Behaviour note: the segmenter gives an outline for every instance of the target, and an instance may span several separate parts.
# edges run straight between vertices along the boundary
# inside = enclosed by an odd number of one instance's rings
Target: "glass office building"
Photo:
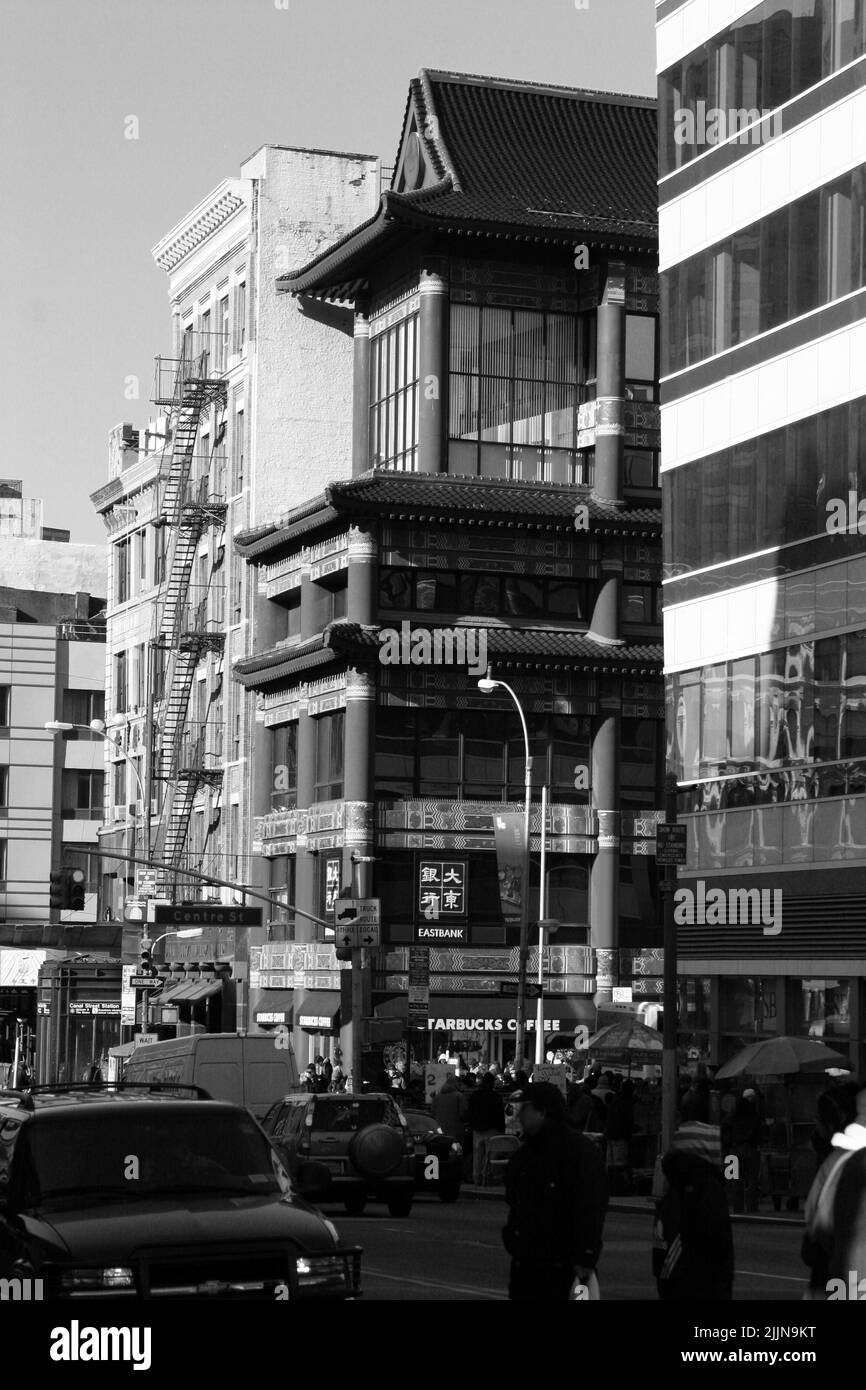
[[[660,0],[656,7],[660,118],[660,201],[662,473],[665,520],[665,662],[668,692],[668,764],[679,780],[679,815],[688,828],[688,863],[679,876],[680,1031],[684,1052],[717,1064],[754,1039],[792,1033],[824,1039],[863,1073],[866,951],[866,186],[866,4],[861,0],[713,0]]]

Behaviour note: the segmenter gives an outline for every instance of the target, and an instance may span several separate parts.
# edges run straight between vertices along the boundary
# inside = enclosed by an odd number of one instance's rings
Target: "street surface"
[[[505,1202],[463,1198],[455,1205],[446,1205],[427,1197],[416,1200],[409,1218],[392,1219],[383,1205],[372,1203],[361,1217],[352,1217],[323,1205],[323,1213],[335,1221],[343,1239],[363,1245],[362,1280],[365,1301],[505,1300],[509,1263],[499,1235],[505,1218]],[[769,1300],[799,1301],[803,1292],[805,1268],[798,1257],[803,1227],[733,1223],[736,1258],[734,1301]],[[599,1270],[603,1300],[658,1300],[651,1272],[651,1216],[612,1212],[605,1222],[605,1245]]]

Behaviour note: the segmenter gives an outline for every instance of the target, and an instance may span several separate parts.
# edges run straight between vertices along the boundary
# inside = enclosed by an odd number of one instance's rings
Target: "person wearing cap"
[[[532,1083],[510,1098],[518,1108],[524,1141],[509,1161],[505,1178],[508,1215],[502,1238],[511,1259],[509,1298],[514,1301],[568,1301],[575,1280],[586,1286],[599,1261],[608,1195],[603,1160],[592,1142],[568,1127],[564,1097],[558,1087],[548,1083]]]
[[[718,1128],[699,1122],[680,1126],[661,1165],[668,1186],[657,1211],[653,1260],[659,1295],[663,1301],[727,1301],[732,1298],[734,1255],[730,1216],[720,1162]]]

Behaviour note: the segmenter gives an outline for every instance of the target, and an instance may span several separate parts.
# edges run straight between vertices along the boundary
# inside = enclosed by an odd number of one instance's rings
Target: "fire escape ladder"
[[[153,857],[179,869],[188,835],[189,819],[198,784],[212,780],[213,772],[205,768],[203,735],[189,748],[187,720],[191,690],[198,661],[205,652],[222,649],[224,633],[207,629],[207,597],[211,574],[199,603],[189,605],[189,588],[199,540],[207,527],[225,527],[226,505],[224,499],[210,495],[208,475],[191,482],[195,444],[202,415],[211,404],[226,401],[226,380],[208,375],[208,351],[193,356],[185,346],[177,367],[169,416],[171,455],[167,462],[159,511],[168,532],[165,587],[157,619],[154,645],[165,653],[165,674],[162,705],[157,722],[159,737],[153,760],[153,777],[164,786]]]

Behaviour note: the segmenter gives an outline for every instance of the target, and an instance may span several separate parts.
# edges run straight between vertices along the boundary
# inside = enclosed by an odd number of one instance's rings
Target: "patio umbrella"
[[[716,1074],[715,1080],[730,1078],[746,1073],[762,1075],[788,1075],[807,1070],[816,1071],[846,1060],[843,1056],[820,1042],[813,1039],[788,1036],[781,1036],[748,1045],[722,1066]]]
[[[588,1041],[587,1050],[593,1057],[615,1063],[640,1065],[659,1061],[664,1046],[660,1031],[648,1027],[632,1015],[605,1026]]]

